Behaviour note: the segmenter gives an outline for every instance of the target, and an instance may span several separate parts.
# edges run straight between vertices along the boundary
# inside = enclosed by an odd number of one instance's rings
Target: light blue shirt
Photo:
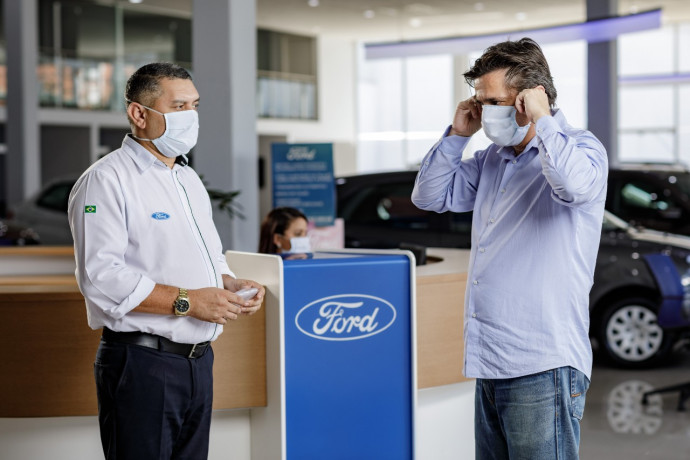
[[[592,133],[569,126],[562,113],[557,109],[551,117],[541,117],[536,124],[536,135],[517,158],[512,147],[502,148],[494,144],[464,160],[461,155],[470,138],[445,135],[425,156],[411,197],[415,205],[424,210],[462,212],[473,211],[472,244],[465,301],[464,324],[464,375],[475,378],[509,378],[523,376],[563,366],[571,366],[591,377],[592,351],[588,335],[589,323],[589,298],[602,226],[608,169],[606,150]]]

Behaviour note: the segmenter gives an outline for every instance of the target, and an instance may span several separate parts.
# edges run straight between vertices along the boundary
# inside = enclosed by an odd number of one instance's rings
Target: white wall
[[[318,118],[316,121],[306,121],[267,119],[258,119],[257,124],[258,135],[285,135],[289,143],[310,142],[334,142],[334,167],[336,176],[355,173],[357,169],[356,158],[356,98],[355,94],[356,76],[356,44],[349,40],[327,37],[317,37]]]
[[[103,457],[100,444],[97,417],[6,418],[0,418],[0,460],[48,459],[53,460],[91,460]],[[418,460],[474,459],[474,434],[473,421],[474,381],[420,390],[418,396],[417,428]],[[214,411],[211,428],[209,460],[251,460],[250,443],[250,410]]]

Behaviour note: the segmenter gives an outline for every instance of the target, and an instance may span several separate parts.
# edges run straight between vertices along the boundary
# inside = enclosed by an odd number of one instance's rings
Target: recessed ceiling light
[[[319,5],[319,0],[308,0],[308,2],[307,2],[310,7],[318,7]]]
[[[371,19],[375,17],[375,11],[373,10],[365,10],[363,14],[366,19]]]
[[[518,21],[523,21],[527,19],[527,14],[524,12],[518,12],[517,14],[516,12],[515,19]]]
[[[413,27],[417,28],[421,26],[422,24],[422,22],[420,18],[411,18],[409,22],[410,26]]]
[[[129,0],[129,2],[134,4],[138,4],[143,2],[143,0]]]

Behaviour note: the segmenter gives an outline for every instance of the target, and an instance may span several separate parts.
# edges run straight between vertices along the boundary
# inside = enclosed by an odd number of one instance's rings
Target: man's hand
[[[517,97],[515,103],[516,110],[520,113],[526,114],[530,122],[535,123],[543,116],[550,116],[551,114],[548,97],[543,86],[540,85],[530,89],[526,89],[520,92]]]
[[[228,320],[235,320],[242,313],[242,309],[240,305],[244,302],[241,298],[231,293],[224,289],[212,287],[193,290],[188,290],[188,295],[191,307],[188,315],[195,318],[203,321],[221,324],[226,324]]]
[[[473,97],[472,97],[459,103],[456,109],[451,129],[448,135],[457,135],[465,137],[470,137],[481,128],[481,104]]]
[[[237,301],[233,300],[233,302],[241,306],[241,314],[251,315],[257,312],[262,305],[265,294],[265,288],[255,281],[243,279],[235,279],[229,276],[223,276],[224,287]],[[257,294],[252,298],[248,300],[245,300],[233,293],[245,288],[254,288],[258,289]]]

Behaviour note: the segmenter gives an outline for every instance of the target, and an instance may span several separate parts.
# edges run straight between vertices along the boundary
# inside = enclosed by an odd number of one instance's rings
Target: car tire
[[[662,329],[657,322],[657,306],[651,300],[641,297],[631,297],[614,303],[605,309],[600,317],[597,336],[600,349],[611,363],[626,368],[642,368],[655,366],[666,357],[672,345],[672,334]]]

